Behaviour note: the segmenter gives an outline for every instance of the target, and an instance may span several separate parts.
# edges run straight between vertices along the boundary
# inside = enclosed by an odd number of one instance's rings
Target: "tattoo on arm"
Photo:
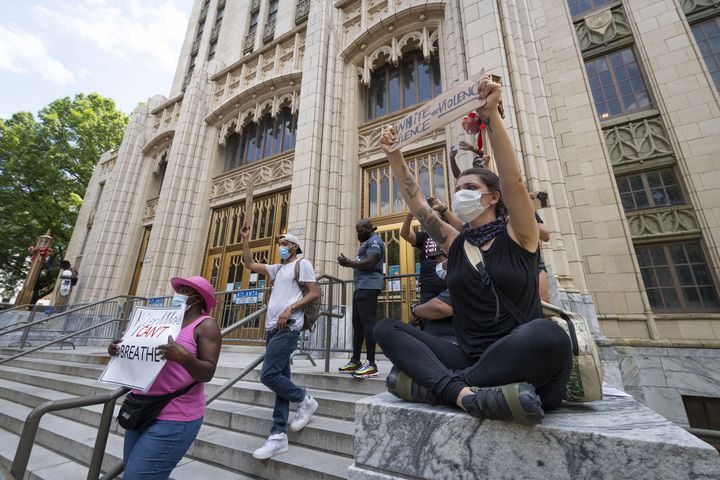
[[[488,132],[488,133],[492,133],[491,122],[490,116],[488,116],[484,118],[481,118],[482,123],[484,123]]]
[[[421,225],[431,238],[440,245],[444,245],[447,241],[447,235],[443,233],[443,223],[437,216],[431,208],[426,207],[419,211],[417,217]]]
[[[411,198],[419,193],[419,187],[415,179],[409,169],[407,164],[403,163],[403,170],[404,178],[405,190],[409,197]]]

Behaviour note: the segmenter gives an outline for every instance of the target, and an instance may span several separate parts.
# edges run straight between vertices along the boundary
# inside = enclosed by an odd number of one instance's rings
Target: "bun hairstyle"
[[[477,167],[473,167],[462,171],[458,178],[464,176],[475,175],[483,183],[488,187],[488,191],[492,192],[496,191],[501,194],[498,202],[494,205],[496,217],[507,217],[507,210],[504,204],[500,189],[499,178],[493,171],[486,169]]]

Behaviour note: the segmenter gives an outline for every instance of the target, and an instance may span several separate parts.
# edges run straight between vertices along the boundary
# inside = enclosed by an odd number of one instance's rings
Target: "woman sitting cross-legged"
[[[461,232],[444,222],[427,204],[421,190],[406,164],[401,151],[389,152],[396,136],[392,127],[385,128],[380,140],[407,204],[424,229],[448,254],[447,284],[452,298],[456,344],[439,339],[397,320],[385,319],[375,327],[375,337],[395,366],[388,378],[388,388],[403,400],[458,405],[473,416],[529,424],[539,423],[545,410],[557,408],[561,403],[571,368],[572,353],[569,338],[561,328],[542,316],[538,285],[538,227],[530,198],[522,180],[520,166],[497,109],[501,87],[485,75],[478,86],[479,96],[487,99],[486,106],[478,111],[485,125],[495,156],[499,177],[489,170],[474,168],[462,172],[457,181],[452,210],[465,224]],[[481,250],[490,284],[466,255],[465,241]],[[494,294],[492,286],[505,295],[529,321],[521,324]],[[508,223],[504,222],[505,207],[510,214]]]

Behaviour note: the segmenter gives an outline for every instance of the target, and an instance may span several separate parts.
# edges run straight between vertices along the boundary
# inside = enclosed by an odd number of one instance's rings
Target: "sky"
[[[115,100],[118,108],[127,114],[131,113],[139,103],[156,94],[168,96],[194,0],[0,0],[0,118],[8,118],[15,112],[28,111],[34,114],[53,100],[79,93],[97,93]]]

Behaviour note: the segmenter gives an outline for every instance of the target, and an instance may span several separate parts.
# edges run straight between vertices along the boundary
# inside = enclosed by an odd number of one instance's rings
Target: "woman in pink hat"
[[[214,287],[201,275],[187,278],[173,277],[171,283],[175,291],[172,301],[172,307],[184,305],[185,311],[181,333],[174,341],[170,336],[168,343],[158,348],[167,361],[148,392],[132,392],[139,394],[157,396],[178,392],[190,386],[188,391],[174,398],[164,407],[150,426],[143,430],[126,430],[124,445],[124,480],[166,480],[178,462],[182,458],[197,435],[202,423],[205,410],[204,383],[210,381],[214,376],[221,346],[221,334],[216,321],[206,314],[216,305]],[[118,355],[118,345],[123,340],[117,340],[109,346],[108,351],[111,356]]]

